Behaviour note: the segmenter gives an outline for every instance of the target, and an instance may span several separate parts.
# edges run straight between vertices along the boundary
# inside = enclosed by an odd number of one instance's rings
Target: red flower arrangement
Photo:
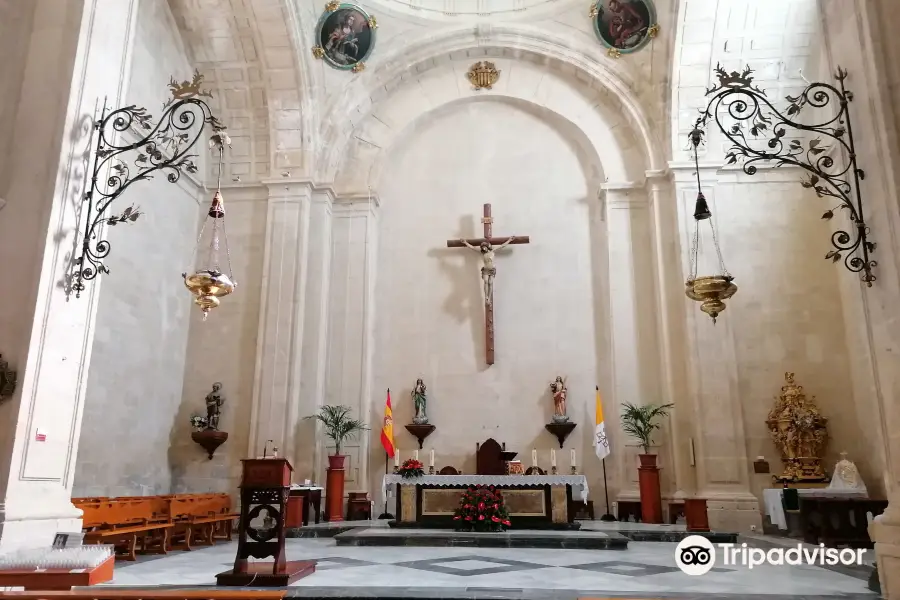
[[[510,526],[509,516],[501,492],[493,486],[479,486],[470,487],[462,496],[453,517],[457,531],[502,531]]]
[[[415,459],[407,459],[397,471],[403,478],[414,478],[424,476],[424,467],[423,463]]]

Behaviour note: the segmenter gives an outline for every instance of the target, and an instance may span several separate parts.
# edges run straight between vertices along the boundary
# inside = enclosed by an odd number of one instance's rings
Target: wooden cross
[[[483,206],[483,217],[481,221],[483,225],[483,238],[458,240],[447,240],[447,248],[460,248],[467,247],[466,244],[477,247],[485,242],[489,243],[492,247],[513,244],[527,244],[531,242],[529,236],[492,237],[492,227],[491,204],[486,202]],[[491,286],[484,299],[485,309],[485,328],[486,362],[489,366],[494,364],[494,345],[493,278],[493,273],[491,279]]]

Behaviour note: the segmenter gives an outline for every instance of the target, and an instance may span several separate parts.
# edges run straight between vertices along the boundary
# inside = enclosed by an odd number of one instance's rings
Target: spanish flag
[[[596,454],[601,461],[606,458],[610,453],[610,449],[608,439],[606,433],[602,408],[602,404],[599,387],[596,387],[596,413],[595,422],[594,445]]]
[[[383,421],[383,425],[380,437],[381,443],[388,457],[394,457],[395,451],[393,436],[393,425],[391,399],[389,390],[388,388]]]

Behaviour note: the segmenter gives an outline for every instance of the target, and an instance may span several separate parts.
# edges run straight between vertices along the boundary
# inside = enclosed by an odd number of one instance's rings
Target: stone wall
[[[161,172],[150,181],[136,183],[110,209],[117,212],[133,204],[145,213],[135,222],[107,228],[107,237],[112,249],[106,263],[112,273],[103,275],[83,424],[73,496],[100,495],[106,496],[159,494],[172,492],[172,445],[183,428],[179,418],[186,420],[180,409],[192,303],[180,275],[190,265],[198,224],[199,188],[190,175],[184,174],[177,184],[170,184]],[[189,78],[192,70],[166,0],[140,0],[132,62],[133,77],[125,95],[126,103],[144,106],[158,119],[163,101],[168,97],[167,83],[172,75],[179,80]],[[207,150],[205,138],[197,143],[201,163]]]

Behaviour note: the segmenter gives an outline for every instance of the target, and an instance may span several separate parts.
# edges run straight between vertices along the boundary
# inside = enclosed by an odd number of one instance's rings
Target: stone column
[[[310,204],[309,235],[303,337],[299,405],[299,412],[302,416],[314,414],[325,401],[325,391],[328,344],[331,271],[333,193],[329,190],[314,190]],[[294,450],[294,467],[299,479],[316,478],[318,465],[324,463],[324,445],[317,442],[315,423],[311,421],[301,422]]]
[[[639,405],[659,400],[659,360],[656,325],[655,286],[653,278],[652,231],[647,192],[642,184],[624,183],[607,183],[602,186],[605,197],[609,252],[609,266],[610,320],[613,394],[604,404],[604,418],[613,424],[612,431],[622,431],[618,424],[621,404],[627,402]],[[608,463],[614,465],[612,479],[617,489],[616,498],[620,501],[637,500],[638,448],[635,441],[621,433],[613,438],[612,456]],[[664,478],[671,452],[658,452]],[[658,444],[664,444],[662,432],[654,441]],[[665,477],[661,482],[664,495],[667,487]]]
[[[762,528],[758,501],[751,491],[744,425],[737,382],[735,343],[728,313],[724,314],[715,325],[694,301],[686,302],[687,345],[685,351],[692,359],[688,376],[688,396],[693,402],[692,433],[698,497],[707,498],[710,524],[714,530],[747,531],[753,526]],[[693,165],[673,164],[679,227],[681,231],[682,265],[682,279],[687,280],[689,273],[689,256],[694,228],[693,214],[697,195],[696,171]],[[717,167],[700,166],[701,188],[711,208],[713,219],[717,219],[716,198]],[[718,267],[711,237],[706,228],[700,232],[705,235],[701,242],[701,255],[698,274],[712,274]]]
[[[372,424],[380,420],[372,411],[372,352],[375,270],[375,260],[377,249],[377,226],[378,198],[370,195],[345,195],[334,198],[332,218],[332,248],[329,298],[328,353],[325,396],[325,404],[350,406],[355,417]],[[370,439],[377,439],[377,433],[358,436],[344,445],[341,452],[348,457],[345,463],[347,489],[371,490],[380,489],[380,485],[371,487],[368,476]]]
[[[300,387],[302,345],[307,271],[306,264],[309,234],[311,185],[301,182],[268,181],[269,193],[260,308],[260,319],[248,453],[252,456],[261,456],[266,440],[272,440],[269,446],[278,446],[280,455],[294,462],[294,441],[299,418],[303,416],[298,414]]]
[[[0,282],[0,339],[4,339],[3,356],[19,374],[19,389],[0,409],[3,446],[0,467],[2,537],[0,547],[49,546],[56,531],[81,531],[81,513],[70,502],[101,277],[89,283],[79,299],[68,296],[65,283],[78,237],[87,160],[93,149],[90,139],[92,119],[97,101],[120,107],[129,79],[130,59],[138,0],[99,0],[84,2],[30,1],[30,39],[20,65],[6,65],[21,73],[20,92],[12,106],[16,116],[12,142],[0,160],[7,163],[6,189],[0,189],[8,203],[0,220],[0,252],[7,257],[5,277]],[[11,33],[0,23],[4,39]]]

